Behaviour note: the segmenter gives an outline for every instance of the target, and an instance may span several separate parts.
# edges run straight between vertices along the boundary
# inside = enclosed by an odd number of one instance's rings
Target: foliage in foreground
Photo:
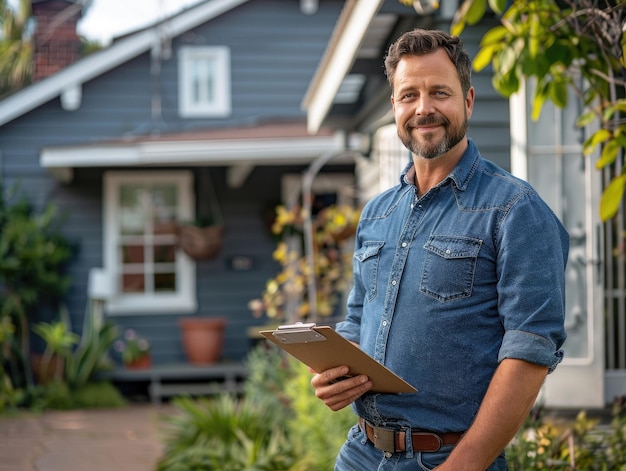
[[[289,356],[285,356],[275,345],[261,344],[248,357],[249,376],[243,397],[224,396],[216,399],[200,399],[180,398],[173,400],[179,414],[167,419],[169,426],[165,442],[166,453],[156,471],[211,471],[216,470],[239,471],[289,470],[294,471],[332,471],[337,453],[344,442],[349,429],[355,422],[355,417],[349,408],[333,413],[316,398],[310,385],[311,374],[306,366]],[[613,410],[613,419],[609,425],[600,425],[598,419],[590,419],[583,410],[573,421],[550,416],[540,408],[536,409],[506,449],[507,461],[511,471],[532,471],[540,469],[554,471],[626,471],[626,409],[624,401],[617,401]]]
[[[542,417],[542,410],[537,410],[532,414],[520,431],[507,447],[506,454],[510,471],[524,471],[540,469],[554,471],[574,471],[578,470],[595,471],[626,471],[626,452],[623,447],[626,437],[626,411],[623,400],[618,400],[613,407],[613,417],[609,426],[600,426],[600,420],[589,418],[585,411],[580,411],[573,422],[551,417]]]
[[[262,344],[250,353],[248,360],[250,373],[243,397],[222,396],[215,399],[203,398],[193,400],[184,396],[173,400],[178,413],[166,419],[168,431],[165,438],[166,453],[159,463],[157,471],[210,471],[214,470],[243,471],[278,471],[282,470],[315,471],[330,469],[349,428],[356,420],[350,409],[334,414],[312,395],[310,384],[311,372],[296,360],[285,356],[274,345]]]

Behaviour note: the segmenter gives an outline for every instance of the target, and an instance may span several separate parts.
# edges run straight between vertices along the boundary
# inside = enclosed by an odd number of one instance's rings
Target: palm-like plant
[[[32,60],[33,50],[33,43],[29,28],[29,21],[31,17],[31,0],[20,0],[16,11],[8,6],[7,0],[0,0],[0,97],[14,90],[21,88],[30,81],[33,68]]]
[[[69,330],[67,324],[61,320],[56,322],[50,323],[41,322],[34,325],[33,330],[46,342],[46,346],[42,361],[42,369],[43,377],[47,376],[48,370],[52,362],[54,362],[54,372],[56,381],[61,381],[62,379],[64,359],[71,353],[72,347],[79,341],[79,336]]]

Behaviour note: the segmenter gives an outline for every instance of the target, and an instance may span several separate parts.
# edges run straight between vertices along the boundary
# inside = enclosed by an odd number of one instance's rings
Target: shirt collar
[[[447,177],[437,186],[441,186],[450,179],[460,191],[465,191],[471,179],[480,163],[480,154],[472,139],[468,137],[468,146],[466,150],[457,165]],[[414,171],[412,159],[405,167],[401,174],[400,182],[401,186],[414,185]]]

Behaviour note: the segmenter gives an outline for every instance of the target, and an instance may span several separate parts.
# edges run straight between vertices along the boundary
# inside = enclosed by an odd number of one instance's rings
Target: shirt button
[[[407,245],[406,241],[405,243],[404,241],[402,244],[402,247],[406,247]]]
[[[394,280],[390,283],[393,283],[391,284],[395,286],[397,282],[395,281],[397,280]]]
[[[386,327],[387,325],[387,321],[386,320],[382,322],[382,325]]]
[[[446,254],[450,254],[451,253],[450,249],[446,249]]]

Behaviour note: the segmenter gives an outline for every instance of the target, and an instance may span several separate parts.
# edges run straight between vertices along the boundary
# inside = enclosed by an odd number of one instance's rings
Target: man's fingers
[[[343,367],[339,367],[324,372],[314,376],[311,381],[314,388],[316,396],[324,402],[327,407],[334,411],[340,410],[350,404],[359,397],[371,388],[372,383],[367,376],[363,375],[352,377],[346,377],[348,369]]]

